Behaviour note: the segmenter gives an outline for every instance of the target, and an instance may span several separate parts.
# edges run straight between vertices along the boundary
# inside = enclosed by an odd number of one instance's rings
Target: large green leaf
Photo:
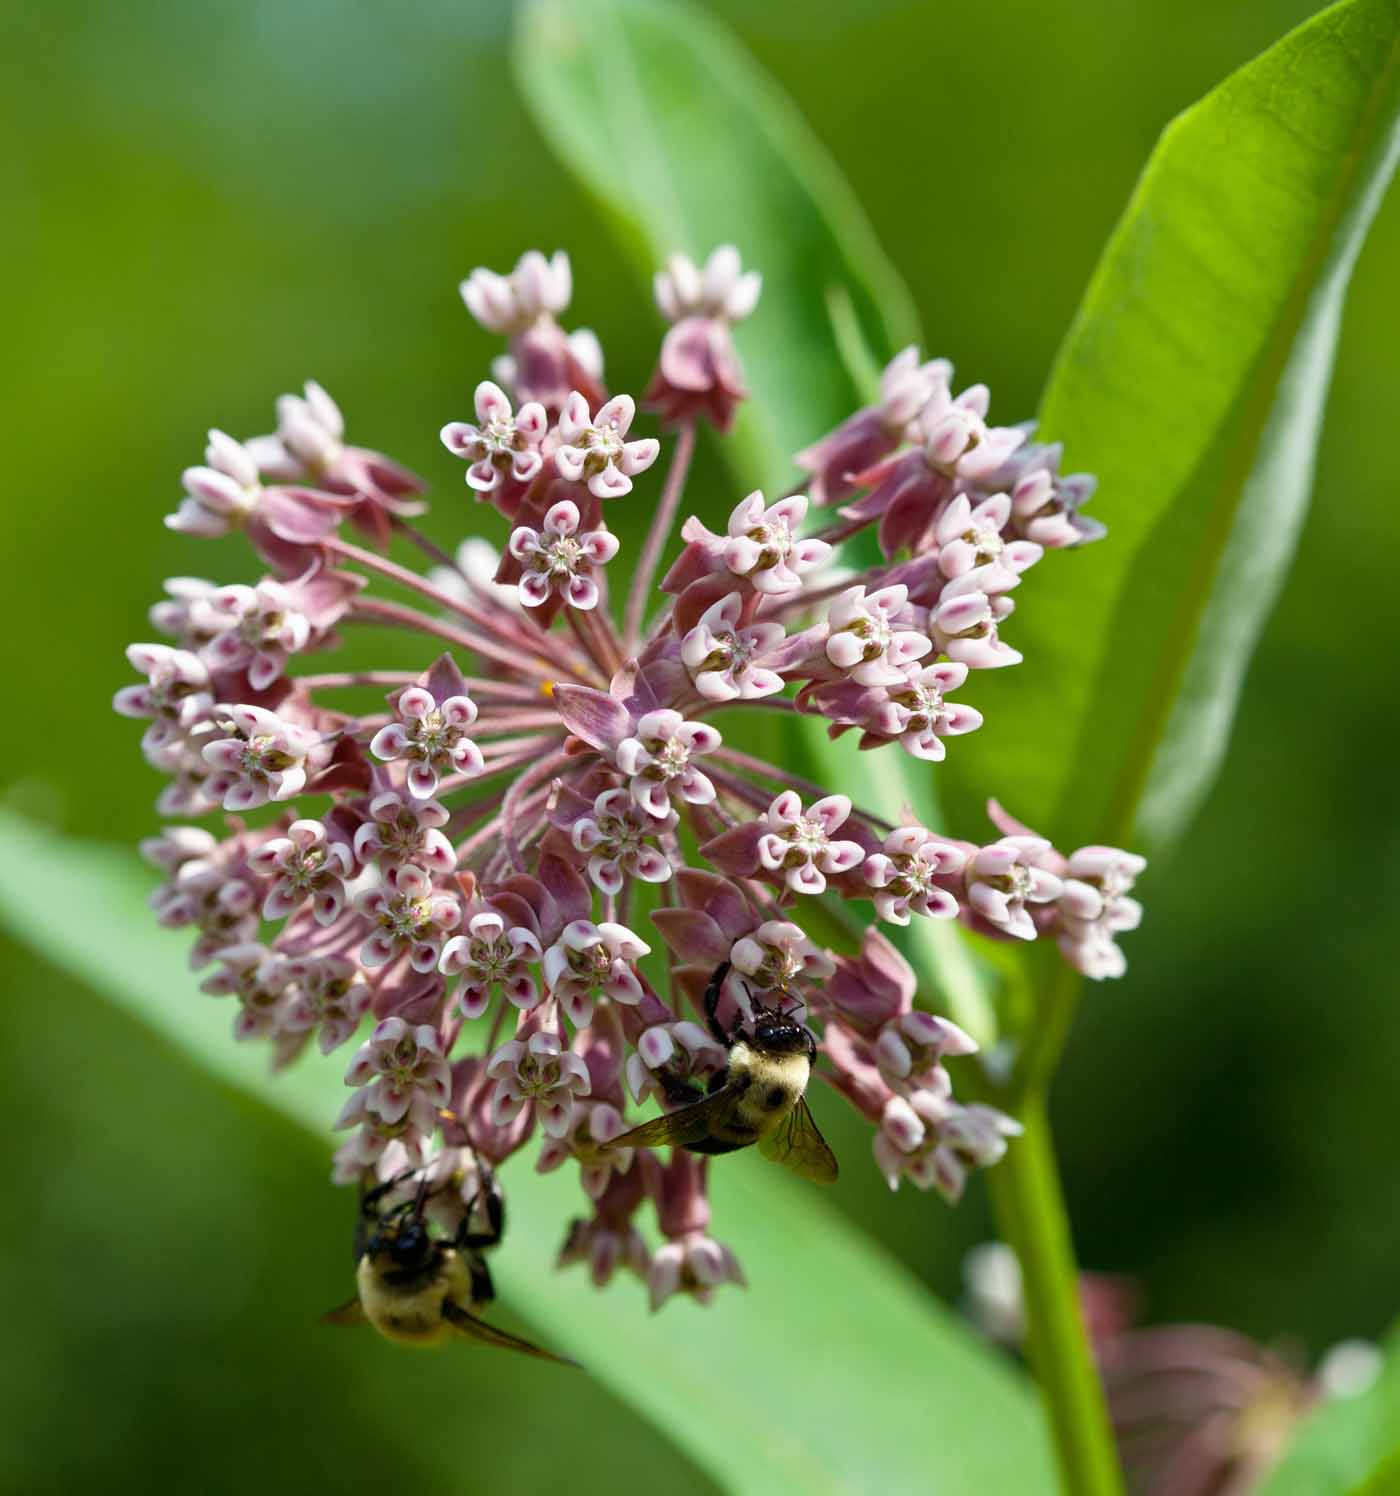
[[[1054,367],[1042,408],[1043,434],[1065,442],[1069,470],[1094,470],[1102,482],[1093,510],[1110,525],[1108,540],[1076,553],[1049,556],[1028,575],[1006,635],[1026,653],[1024,665],[977,682],[988,725],[948,763],[960,826],[989,791],[1062,844],[1122,838],[1146,846],[1171,838],[1198,804],[1221,761],[1247,662],[1292,557],[1305,510],[1346,283],[1400,149],[1400,4],[1395,0],[1346,0],[1305,24],[1229,79],[1167,128],[1105,252]]]
[[[552,1262],[566,1214],[584,1203],[561,1176],[537,1176],[523,1159],[507,1173],[513,1229],[495,1265],[506,1299],[538,1327],[541,1339],[565,1349],[681,1446],[726,1489],[738,1492],[1040,1492],[1054,1489],[1049,1447],[1027,1383],[974,1338],[880,1250],[843,1220],[816,1190],[759,1159],[740,1158],[713,1170],[716,1230],[740,1252],[751,1290],[725,1292],[707,1310],[682,1301],[653,1318],[626,1284],[597,1294],[579,1272],[556,1274]],[[156,928],[144,901],[150,878],[129,853],[105,846],[71,842],[0,811],[0,925],[156,1031],[217,1077],[263,1101],[322,1138],[339,1104],[342,1055],[323,1063],[312,1058],[278,1079],[267,1074],[265,1049],[231,1041],[228,1005],[201,996],[183,958],[187,940]],[[567,1395],[562,1372],[541,1368],[548,1396]]]
[[[702,256],[719,243],[733,242],[766,279],[758,311],[736,334],[755,399],[747,404],[728,450],[750,486],[781,487],[790,479],[792,454],[856,407],[860,398],[842,355],[851,347],[851,313],[864,340],[883,358],[919,336],[908,292],[883,254],[858,203],[834,164],[785,95],[718,23],[693,6],[668,0],[532,0],[522,9],[514,48],[520,87],[552,146],[608,211],[639,271],[649,275],[674,250]]]
[[[1315,1410],[1302,1425],[1283,1460],[1260,1490],[1259,1496],[1393,1496],[1400,1491],[1400,1332],[1392,1332],[1387,1344],[1384,1364],[1377,1380],[1361,1395],[1328,1401]]]

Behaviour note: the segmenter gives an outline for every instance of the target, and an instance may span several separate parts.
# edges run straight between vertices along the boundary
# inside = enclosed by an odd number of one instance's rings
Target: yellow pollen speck
[[[547,698],[552,698],[556,684],[551,680],[545,680],[540,683],[539,689],[541,694]]]

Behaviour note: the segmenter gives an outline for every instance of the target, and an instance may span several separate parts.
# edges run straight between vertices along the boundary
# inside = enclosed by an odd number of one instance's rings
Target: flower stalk
[[[1011,1245],[1019,1262],[1027,1316],[1027,1350],[1047,1414],[1064,1490],[1068,1496],[1122,1496],[1123,1482],[1099,1372],[1081,1310],[1078,1272],[1043,1091],[1022,1095],[1012,1111],[1022,1131],[1000,1166],[988,1174],[988,1189],[1000,1236]]]

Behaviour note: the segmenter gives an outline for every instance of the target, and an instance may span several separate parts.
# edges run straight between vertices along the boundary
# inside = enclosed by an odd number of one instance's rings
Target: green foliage
[[[512,1224],[508,1242],[493,1264],[507,1305],[520,1308],[543,1343],[569,1351],[597,1379],[658,1426],[727,1489],[758,1493],[920,1489],[1048,1491],[1053,1485],[1043,1428],[1025,1383],[894,1265],[866,1235],[840,1219],[816,1190],[760,1159],[744,1158],[714,1172],[713,1195],[722,1230],[744,1259],[753,1292],[724,1294],[707,1310],[683,1301],[652,1318],[621,1283],[605,1295],[593,1291],[579,1271],[559,1275],[552,1265],[565,1213],[565,1182],[515,1166],[508,1177]],[[153,927],[144,900],[150,880],[130,854],[98,845],[69,843],[0,812],[0,924],[151,1028],[212,1074],[323,1138],[336,1109],[340,1060],[304,1062],[279,1078],[268,1075],[264,1048],[230,1042],[227,1006],[199,995],[183,958],[184,939]],[[565,1370],[540,1368],[541,1395],[566,1397]],[[69,895],[55,907],[43,890],[61,876]],[[73,909],[83,910],[83,939],[69,938]]]
[[[1385,1362],[1376,1382],[1361,1395],[1326,1402],[1312,1413],[1297,1433],[1286,1457],[1262,1486],[1258,1496],[1393,1496],[1400,1491],[1400,1332],[1392,1331],[1385,1348]]]
[[[1017,592],[1018,614],[1007,630],[1028,663],[1002,675],[978,696],[989,720],[970,751],[950,756],[951,805],[970,824],[987,790],[1014,786],[1012,812],[1069,847],[1094,840],[1154,846],[1182,828],[1219,768],[1248,661],[1292,557],[1311,486],[1316,445],[1347,281],[1400,149],[1400,7],[1395,0],[1346,0],[1295,31],[1176,120],[1164,134],[1107,248],[1057,360],[1042,406],[1042,435],[1066,444],[1068,468],[1098,473],[1102,496],[1094,511],[1110,526],[1108,542],[1040,564]]]
[[[516,41],[517,78],[552,146],[603,206],[644,276],[676,250],[701,258],[720,243],[733,242],[765,278],[759,309],[735,334],[751,385],[761,395],[743,413],[727,450],[750,485],[779,490],[790,478],[790,456],[855,407],[859,396],[841,355],[851,341],[850,318],[885,359],[919,333],[909,294],[883,253],[855,196],[787,98],[724,29],[694,6],[670,0],[592,0],[584,7],[558,0],[530,0],[521,13]],[[835,319],[826,310],[834,291]]]

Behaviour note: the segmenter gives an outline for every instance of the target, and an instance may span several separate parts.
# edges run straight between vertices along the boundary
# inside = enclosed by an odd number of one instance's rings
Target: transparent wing
[[[577,1368],[579,1363],[551,1352],[489,1324],[455,1303],[448,1302],[443,1305],[443,1316],[464,1335],[479,1342],[500,1348],[510,1349]]]
[[[804,1096],[799,1099],[784,1121],[768,1135],[760,1140],[758,1146],[764,1156],[782,1164],[806,1179],[825,1184],[833,1183],[838,1175],[838,1161],[819,1130]]]
[[[712,1121],[732,1099],[731,1088],[726,1086],[699,1101],[679,1108],[641,1125],[613,1140],[607,1148],[659,1146],[669,1144],[684,1146],[700,1141],[709,1134]]]
[[[357,1296],[328,1311],[320,1317],[322,1323],[340,1326],[349,1326],[365,1323],[365,1315],[359,1298]]]

